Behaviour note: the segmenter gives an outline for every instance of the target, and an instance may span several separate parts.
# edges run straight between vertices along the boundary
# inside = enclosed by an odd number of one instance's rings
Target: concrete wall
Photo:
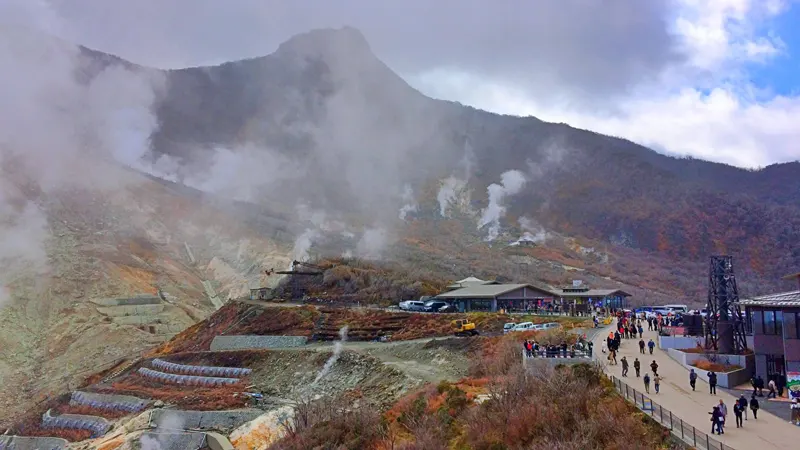
[[[147,294],[140,294],[135,296],[129,297],[98,299],[93,299],[92,302],[100,306],[112,306],[136,305],[159,304],[162,302],[159,296]]]
[[[165,304],[148,304],[144,305],[134,305],[110,306],[102,306],[97,308],[98,312],[107,316],[117,317],[122,316],[145,315],[156,315],[162,312],[165,308]]]
[[[228,438],[224,436],[217,433],[210,433],[206,433],[207,445],[212,450],[235,450]]]
[[[191,411],[159,409],[152,411],[150,418],[151,424],[166,423],[163,418],[179,418],[182,428],[196,430],[214,430],[226,433],[230,432],[242,425],[264,414],[264,411],[252,409],[247,409],[224,411]]]
[[[213,340],[210,347],[211,351],[231,350],[254,349],[285,348],[292,347],[301,347],[307,343],[307,337],[303,336],[269,336],[244,335],[240,336],[216,336]]]
[[[717,372],[717,382],[718,386],[728,388],[733,388],[747,382],[753,375],[756,364],[756,358],[752,355],[719,355],[718,362],[742,366],[743,369],[727,373]],[[700,379],[708,382],[707,371],[699,369],[690,364],[699,360],[706,359],[704,354],[696,354],[683,352],[675,349],[667,349],[667,352],[671,358],[678,362],[688,370],[694,369]],[[686,375],[686,383],[688,383],[688,372]]]
[[[659,336],[659,348],[664,349],[688,349],[695,348],[699,345],[704,346],[704,337],[664,336]]]
[[[59,450],[66,449],[68,445],[68,441],[59,438],[41,437],[27,437],[2,435],[0,438],[0,449],[5,450]]]

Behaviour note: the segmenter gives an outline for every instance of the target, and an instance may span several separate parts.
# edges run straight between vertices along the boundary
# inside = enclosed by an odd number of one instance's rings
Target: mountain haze
[[[528,181],[520,194],[510,198],[509,217],[530,216],[547,228],[665,256],[665,264],[704,263],[710,253],[733,253],[737,258],[738,268],[754,285],[776,286],[777,277],[800,265],[800,251],[796,247],[800,234],[800,163],[779,164],[758,170],[745,170],[721,164],[665,156],[631,142],[528,117],[501,116],[454,103],[427,98],[404,82],[374,55],[364,37],[355,28],[317,30],[291,38],[269,56],[208,67],[167,71],[168,89],[156,107],[160,127],[153,137],[153,158],[175,159],[196,170],[230,151],[247,160],[267,160],[260,178],[222,184],[231,191],[246,189],[268,198],[299,198],[325,211],[365,211],[385,222],[402,204],[399,193],[407,182],[418,192],[427,180],[448,176],[470,152],[468,180],[476,207],[485,206],[485,186],[499,180],[502,172],[516,168],[527,174]],[[277,172],[280,183],[269,180]]]

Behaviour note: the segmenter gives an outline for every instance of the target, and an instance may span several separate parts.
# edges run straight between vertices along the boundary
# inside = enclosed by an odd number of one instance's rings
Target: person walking
[[[653,340],[651,338],[648,343],[649,352],[652,356],[655,346],[655,344]]]
[[[743,425],[742,417],[743,415],[743,408],[739,402],[734,403],[733,411],[735,416],[736,424],[736,428],[741,428]]]
[[[645,373],[643,380],[646,393],[648,393],[649,395],[650,378],[649,374]]]
[[[696,389],[697,373],[692,369],[691,368],[689,375],[689,382],[692,389],[694,392]]]
[[[658,365],[654,359],[650,365],[654,375],[657,375]]]
[[[767,399],[774,398],[776,398],[776,394],[777,390],[776,386],[775,381],[776,380],[772,379],[768,382],[768,387],[769,393],[768,391]]]
[[[754,418],[754,420],[757,420],[757,413],[760,407],[758,400],[757,400],[755,395],[752,395],[749,404],[750,404],[750,408],[753,414]]]
[[[593,352],[593,342],[591,341],[589,341],[587,345],[588,351],[588,355],[591,359]]]
[[[763,379],[764,378],[759,375],[756,380],[758,390],[758,394],[759,398],[764,396],[763,391],[765,384]]]
[[[639,345],[640,352],[641,354],[645,354],[645,345],[646,345],[643,339],[640,338]]]
[[[640,322],[638,325],[638,331],[640,339],[643,337],[643,331],[644,331],[642,326]]]
[[[625,356],[624,355],[621,359],[622,365],[622,375],[623,377],[627,377],[627,374],[629,369],[629,365],[627,360]]]
[[[635,360],[633,364],[636,374],[637,379],[639,376],[640,378],[640,369],[641,367],[640,362],[637,357]]]
[[[711,371],[707,373],[707,375],[709,384],[710,394],[715,395],[716,395],[717,375],[715,372]]]
[[[711,431],[712,436],[716,432],[721,435],[722,433],[722,428],[721,424],[723,419],[720,411],[718,406],[714,406],[709,414],[711,414],[711,420],[712,424]]]
[[[661,378],[658,374],[654,374],[653,381],[656,394],[658,394],[660,391],[660,384]]]
[[[722,416],[722,426],[724,427],[727,419],[728,411],[727,406],[721,398],[719,401],[719,409]],[[724,428],[723,429],[723,430],[721,434],[724,434]]]
[[[743,415],[745,420],[748,420],[748,402],[744,394],[741,394],[740,398],[738,399],[738,403],[740,404]]]

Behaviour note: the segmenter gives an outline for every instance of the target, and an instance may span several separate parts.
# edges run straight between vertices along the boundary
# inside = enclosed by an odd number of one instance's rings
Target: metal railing
[[[724,444],[700,430],[687,423],[670,411],[655,402],[649,397],[631,387],[626,383],[614,376],[609,377],[617,390],[625,399],[629,401],[664,427],[670,430],[673,435],[695,448],[709,450],[734,450],[734,448]]]

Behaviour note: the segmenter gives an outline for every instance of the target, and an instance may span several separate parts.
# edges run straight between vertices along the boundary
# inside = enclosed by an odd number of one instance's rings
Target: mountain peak
[[[280,45],[276,53],[280,55],[287,55],[307,57],[332,56],[339,58],[354,58],[375,57],[364,35],[356,28],[347,26],[340,28],[331,28],[317,29],[304,33],[296,35]]]

